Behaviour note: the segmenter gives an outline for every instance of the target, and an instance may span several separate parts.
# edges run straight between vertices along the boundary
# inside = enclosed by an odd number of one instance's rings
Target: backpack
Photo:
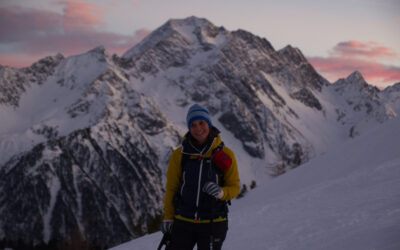
[[[212,166],[216,166],[216,172],[222,175],[222,179],[223,177],[223,172],[229,169],[232,163],[232,160],[230,156],[226,154],[223,150],[224,144],[224,142],[221,142],[219,146],[214,149],[213,148],[211,159],[210,159],[213,163],[212,162]],[[190,156],[189,154],[182,154],[181,167],[182,172],[184,172],[184,169],[186,161],[189,160]],[[225,202],[229,205],[231,205],[231,201],[229,200]],[[221,186],[225,185],[224,184],[224,180],[221,181],[223,182],[219,185]],[[179,196],[174,198],[179,199]]]

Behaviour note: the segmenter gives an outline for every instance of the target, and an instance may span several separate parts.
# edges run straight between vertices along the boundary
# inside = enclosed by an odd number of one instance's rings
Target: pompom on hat
[[[212,124],[210,115],[209,111],[205,108],[198,104],[193,104],[189,109],[186,118],[188,128],[190,131],[190,125],[193,121],[198,120],[203,120],[207,122],[210,128],[212,127]]]

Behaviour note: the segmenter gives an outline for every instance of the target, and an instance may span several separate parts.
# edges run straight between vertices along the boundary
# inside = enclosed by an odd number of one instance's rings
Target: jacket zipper
[[[185,177],[186,173],[184,171],[183,173],[183,181],[180,193],[181,193],[181,197],[183,194],[183,192],[186,180],[185,181]]]
[[[201,187],[202,167],[203,169],[203,152],[200,151],[200,156],[199,156],[201,160],[200,165],[199,175],[198,184],[197,194],[196,201],[196,205],[195,220],[197,223],[198,219],[198,210]],[[208,149],[206,153],[210,150],[216,139],[217,138],[214,138],[209,149]],[[189,140],[190,145],[194,148],[199,151],[195,146],[190,143],[190,141]]]
[[[201,157],[200,168],[199,172],[198,187],[196,201],[196,208],[195,219],[197,222],[198,218],[198,211],[199,201],[201,185],[202,170],[203,166],[203,160],[202,155],[199,156]]]

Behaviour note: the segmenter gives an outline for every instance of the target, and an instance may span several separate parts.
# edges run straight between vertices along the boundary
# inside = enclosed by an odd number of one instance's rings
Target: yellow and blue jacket
[[[220,135],[217,134],[201,151],[191,144],[187,135],[180,147],[173,151],[169,163],[167,174],[166,193],[164,203],[164,220],[169,220],[178,219],[196,223],[210,222],[211,217],[216,222],[226,220],[228,211],[227,202],[238,195],[240,188],[240,182],[237,163],[235,156],[232,150],[225,146],[221,149],[233,160],[231,165],[225,172],[217,168],[211,159],[214,150],[218,148],[222,143]],[[213,201],[213,198],[201,191],[204,185],[207,181],[212,181],[220,185],[224,193],[223,197],[217,201]],[[183,157],[184,153],[187,156]]]

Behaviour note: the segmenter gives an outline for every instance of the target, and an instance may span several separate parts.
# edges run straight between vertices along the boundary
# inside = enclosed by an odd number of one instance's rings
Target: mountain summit
[[[267,40],[243,30],[229,31],[222,27],[217,27],[205,19],[191,17],[181,20],[169,20],[121,57],[109,55],[102,46],[85,53],[65,58],[61,55],[45,58],[27,68],[19,69],[7,67],[0,67],[0,116],[5,118],[0,125],[0,201],[0,240],[17,243],[21,238],[27,245],[56,244],[59,248],[74,240],[97,246],[112,246],[158,229],[162,211],[163,183],[170,153],[178,145],[187,128],[183,117],[191,103],[199,103],[210,110],[213,122],[222,132],[225,139],[237,156],[242,183],[248,185],[254,180],[261,182],[294,168],[360,134],[368,128],[384,122],[396,115],[399,92],[391,91],[389,99],[384,99],[379,90],[366,91],[357,84],[347,84],[361,78],[355,76],[333,84],[320,76],[304,57],[299,49],[289,46],[277,52]]]

